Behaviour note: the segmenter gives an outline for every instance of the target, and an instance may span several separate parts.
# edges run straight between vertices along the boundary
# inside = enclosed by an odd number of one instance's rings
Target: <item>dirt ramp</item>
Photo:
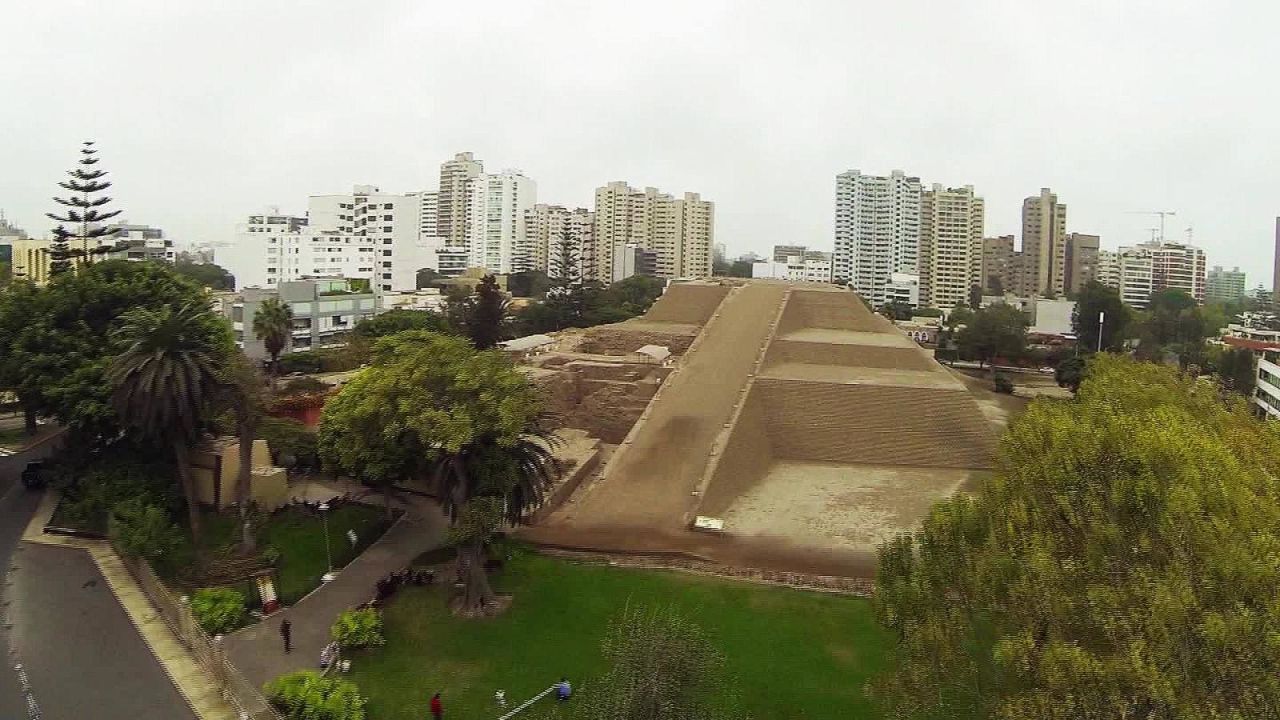
[[[731,288],[715,284],[701,284],[677,283],[671,285],[641,319],[645,321],[682,324],[705,325],[715,312]]]
[[[721,451],[714,474],[699,505],[699,514],[717,516],[723,514],[741,494],[747,491],[763,478],[773,461],[773,456],[767,428],[764,407],[759,393],[751,392],[744,404],[725,446]]]

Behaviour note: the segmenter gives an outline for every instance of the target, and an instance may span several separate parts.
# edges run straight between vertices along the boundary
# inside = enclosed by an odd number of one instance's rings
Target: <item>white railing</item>
[[[526,701],[512,710],[501,716],[497,720],[508,720],[527,709],[539,700],[556,690],[558,683],[557,683],[540,692],[540,693]]]

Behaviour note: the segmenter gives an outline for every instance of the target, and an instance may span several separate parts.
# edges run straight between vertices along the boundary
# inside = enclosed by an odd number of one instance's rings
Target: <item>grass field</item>
[[[277,593],[283,604],[291,605],[320,584],[320,578],[328,569],[323,520],[318,516],[307,513],[295,507],[290,507],[269,517],[259,534],[258,545],[260,550],[273,547],[280,552],[275,580]],[[329,539],[335,568],[342,568],[386,531],[387,523],[383,509],[351,502],[329,512]],[[226,552],[239,541],[238,515],[233,511],[221,513],[204,513],[202,520],[202,546],[210,557]],[[157,569],[163,576],[174,577],[195,561],[190,544],[186,542],[165,561],[158,563]],[[346,536],[347,530],[355,530],[359,541],[354,549]]]
[[[869,601],[671,572],[633,570],[576,564],[521,551],[496,579],[497,590],[515,595],[511,609],[499,618],[466,621],[452,617],[445,605],[445,587],[405,589],[385,611],[387,645],[354,655],[352,677],[369,700],[369,716],[381,720],[416,720],[427,716],[427,702],[432,692],[441,691],[448,717],[473,718],[498,717],[492,693],[501,688],[516,705],[566,675],[580,692],[602,670],[599,640],[610,618],[625,606],[673,607],[697,621],[726,656],[726,669],[737,687],[741,715],[755,718],[856,719],[877,717],[861,690],[866,680],[883,665],[886,638],[874,622]]]

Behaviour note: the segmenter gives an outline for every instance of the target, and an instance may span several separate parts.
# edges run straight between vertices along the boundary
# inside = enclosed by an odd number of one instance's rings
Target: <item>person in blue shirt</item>
[[[563,702],[568,700],[572,692],[570,682],[563,676],[556,686],[557,701]]]

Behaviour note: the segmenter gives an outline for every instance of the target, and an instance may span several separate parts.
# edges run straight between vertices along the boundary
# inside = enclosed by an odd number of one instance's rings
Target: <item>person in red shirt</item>
[[[440,693],[436,692],[432,697],[430,701],[430,710],[434,720],[440,720],[443,716],[443,709],[440,697]]]

